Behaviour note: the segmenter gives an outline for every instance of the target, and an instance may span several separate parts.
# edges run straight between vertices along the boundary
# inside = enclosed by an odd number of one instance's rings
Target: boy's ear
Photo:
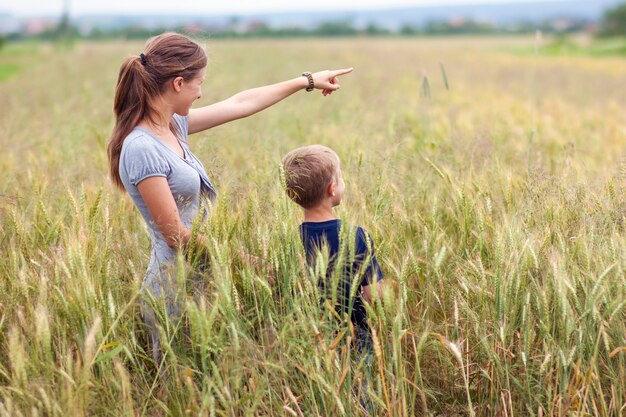
[[[335,181],[333,181],[328,185],[327,190],[327,196],[334,196],[335,194]]]

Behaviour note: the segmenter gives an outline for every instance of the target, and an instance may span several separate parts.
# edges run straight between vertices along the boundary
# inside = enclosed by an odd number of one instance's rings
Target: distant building
[[[54,19],[48,18],[31,18],[25,20],[22,22],[21,33],[27,36],[35,35],[39,34],[48,30],[54,29],[59,23]]]
[[[242,31],[245,33],[249,32],[253,32],[263,30],[268,28],[267,24],[263,21],[259,20],[257,21],[252,21],[242,26]]]
[[[463,17],[453,17],[449,19],[448,22],[451,27],[457,27],[457,28],[462,26],[466,23],[466,19]]]
[[[184,26],[184,32],[190,35],[194,35],[206,31],[206,27],[199,23],[192,23]]]

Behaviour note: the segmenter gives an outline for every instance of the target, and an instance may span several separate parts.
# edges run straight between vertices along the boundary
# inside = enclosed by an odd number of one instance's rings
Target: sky
[[[207,14],[244,14],[292,11],[324,11],[335,10],[340,11],[427,5],[472,4],[497,4],[517,2],[530,2],[534,0],[318,0],[314,1],[298,0],[186,0],[179,1],[172,0],[0,0],[0,13],[7,13],[18,16],[29,16],[60,15],[66,2],[70,5],[70,15],[101,14],[190,14],[198,13]]]

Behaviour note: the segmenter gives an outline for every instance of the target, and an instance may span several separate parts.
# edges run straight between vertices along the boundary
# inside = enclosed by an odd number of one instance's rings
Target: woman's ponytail
[[[121,65],[116,88],[114,102],[115,126],[108,144],[108,154],[110,165],[110,175],[115,185],[123,189],[123,185],[119,173],[119,161],[124,139],[143,118],[151,116],[151,107],[149,102],[158,91],[145,67],[139,57],[128,57]]]

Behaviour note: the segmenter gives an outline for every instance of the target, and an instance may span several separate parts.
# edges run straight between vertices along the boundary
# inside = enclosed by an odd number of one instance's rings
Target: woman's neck
[[[139,125],[153,132],[158,135],[166,134],[170,132],[170,125],[169,121],[164,121],[160,117],[156,123],[149,119],[144,119],[139,122]]]
[[[152,115],[152,117],[146,117],[142,119],[139,123],[139,125],[157,134],[168,134],[170,131],[170,122],[173,116],[174,112],[164,105],[162,106],[157,106],[156,111]]]
[[[151,123],[147,123],[142,121],[143,122],[139,122],[139,126],[143,127],[143,128],[148,130],[159,137],[168,137],[171,132],[169,125],[169,123],[166,127],[165,125]]]

